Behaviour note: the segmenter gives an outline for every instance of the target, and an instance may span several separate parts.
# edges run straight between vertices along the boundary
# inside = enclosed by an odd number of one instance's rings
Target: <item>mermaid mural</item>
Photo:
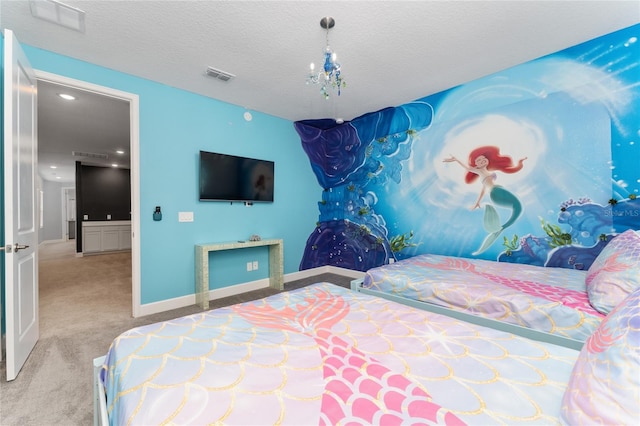
[[[471,254],[478,255],[487,250],[496,240],[504,229],[512,225],[520,216],[522,212],[522,205],[518,198],[512,193],[496,183],[497,175],[496,171],[513,174],[521,170],[526,157],[520,159],[515,166],[510,156],[501,155],[498,147],[489,145],[476,148],[469,154],[468,165],[452,155],[442,162],[457,162],[468,171],[464,179],[467,184],[475,182],[478,178],[482,178],[482,188],[476,201],[471,210],[478,209],[483,198],[488,191],[491,200],[495,205],[511,209],[511,217],[504,223],[500,225],[500,218],[493,204],[486,204],[484,214],[484,228],[489,233],[485,238],[480,248]]]

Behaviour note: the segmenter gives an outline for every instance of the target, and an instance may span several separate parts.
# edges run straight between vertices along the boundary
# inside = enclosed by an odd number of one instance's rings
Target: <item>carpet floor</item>
[[[131,256],[129,252],[80,257],[75,257],[75,241],[60,243],[48,243],[41,246],[39,254],[39,294],[40,338],[15,381],[7,382],[5,363],[0,365],[0,425],[40,426],[51,425],[89,425],[93,423],[92,360],[105,354],[112,340],[123,332],[131,328],[191,314],[202,310],[196,305],[138,318],[131,318]],[[322,281],[348,287],[352,278],[332,274],[323,274],[285,284],[285,291]],[[210,302],[210,309],[262,298],[278,292],[274,289],[267,288]]]

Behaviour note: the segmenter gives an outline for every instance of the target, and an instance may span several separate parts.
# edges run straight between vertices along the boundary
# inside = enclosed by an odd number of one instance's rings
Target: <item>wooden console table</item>
[[[195,245],[195,267],[196,289],[196,303],[204,309],[209,309],[209,252],[236,249],[264,246],[269,246],[269,287],[279,290],[283,290],[284,279],[283,274],[283,239],[272,239],[270,240],[218,243],[204,244]]]

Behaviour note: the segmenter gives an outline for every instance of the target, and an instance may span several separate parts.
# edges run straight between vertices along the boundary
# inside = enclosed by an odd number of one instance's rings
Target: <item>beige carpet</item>
[[[39,279],[40,339],[16,380],[7,383],[4,362],[0,370],[0,425],[91,425],[93,420],[92,360],[106,353],[110,343],[117,335],[133,327],[199,312],[200,308],[194,305],[176,310],[135,319],[131,318],[131,253],[117,253],[75,258],[74,247],[75,241],[63,243],[50,243],[42,245],[40,250]],[[276,292],[270,288],[211,302],[212,308],[260,298]],[[287,290],[314,282],[326,281],[347,287],[351,278],[330,274],[323,275],[286,284]]]

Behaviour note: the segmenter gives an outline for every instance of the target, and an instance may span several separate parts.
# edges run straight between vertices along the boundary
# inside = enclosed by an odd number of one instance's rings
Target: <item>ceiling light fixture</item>
[[[122,155],[125,153],[124,150],[117,150],[116,153]]]
[[[67,5],[55,0],[30,0],[30,7],[32,16],[60,25],[64,27],[84,33],[85,31],[85,12],[77,8]]]
[[[62,99],[69,100],[74,100],[77,98],[73,96],[68,94],[62,93],[58,93],[58,96],[62,98]]]
[[[319,84],[321,93],[325,99],[330,98],[329,89],[336,89],[339,97],[343,88],[347,86],[341,75],[341,67],[337,60],[337,55],[331,48],[329,44],[329,30],[335,26],[335,20],[331,17],[323,17],[320,22],[320,26],[326,30],[326,46],[324,52],[324,57],[322,69],[318,72],[315,71],[315,64],[311,62],[309,74],[306,81],[307,84]]]

